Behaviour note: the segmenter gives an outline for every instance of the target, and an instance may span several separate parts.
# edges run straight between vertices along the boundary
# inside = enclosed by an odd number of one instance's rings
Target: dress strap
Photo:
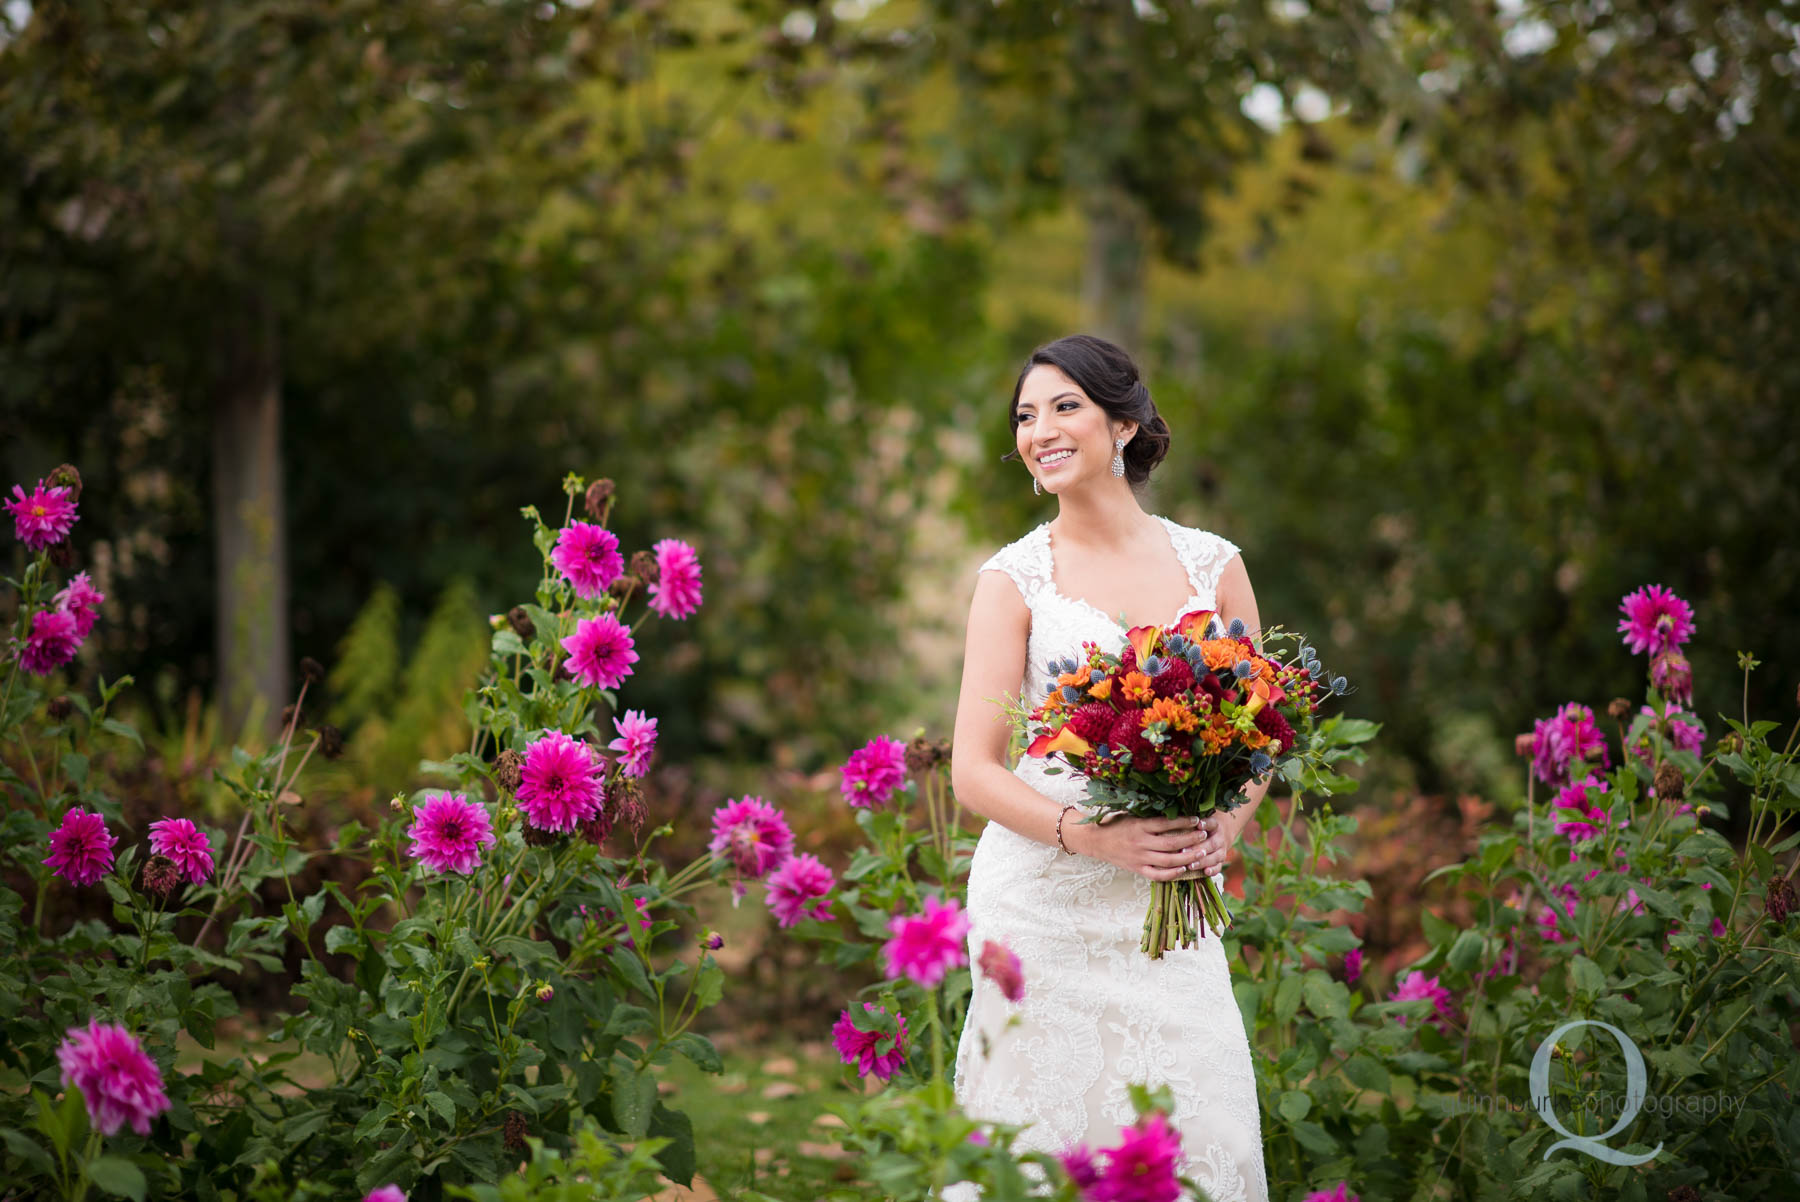
[[[1240,549],[1230,541],[1208,531],[1181,526],[1165,518],[1161,518],[1169,527],[1173,543],[1196,592],[1208,605],[1217,606],[1216,590],[1224,569]]]
[[[1003,547],[982,564],[978,571],[1000,570],[1012,579],[1028,607],[1034,607],[1038,597],[1052,588],[1052,573],[1047,524],[1043,524],[1021,538]]]

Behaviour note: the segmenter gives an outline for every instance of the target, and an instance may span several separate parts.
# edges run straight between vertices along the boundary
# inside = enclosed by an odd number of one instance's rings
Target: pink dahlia
[[[1641,708],[1640,713],[1650,719],[1654,727],[1666,729],[1666,736],[1671,746],[1678,750],[1698,755],[1702,751],[1705,738],[1705,728],[1696,715],[1688,713],[1673,705],[1666,705],[1660,713],[1648,705]]]
[[[1397,989],[1389,997],[1389,1001],[1405,1001],[1419,999],[1431,999],[1437,1012],[1431,1016],[1431,1020],[1441,1027],[1446,1027],[1453,1014],[1450,991],[1441,985],[1437,976],[1425,977],[1422,972],[1414,971],[1402,978]],[[1407,1020],[1405,1015],[1395,1015],[1399,1022],[1404,1026]]]
[[[88,573],[82,572],[72,577],[66,586],[54,596],[55,609],[69,614],[74,619],[77,636],[84,640],[92,630],[98,616],[98,607],[105,600],[105,596],[93,587]]]
[[[396,1185],[391,1183],[373,1189],[364,1197],[363,1202],[407,1202],[407,1195]]]
[[[624,571],[624,561],[619,549],[619,540],[611,531],[590,522],[575,521],[559,531],[551,553],[552,564],[569,581],[578,597],[590,599],[602,596]]]
[[[615,717],[614,722],[619,736],[609,743],[609,749],[619,753],[621,770],[627,775],[640,778],[647,775],[658,735],[658,719],[646,717],[641,711],[627,710],[622,717]]]
[[[1671,649],[1658,653],[1651,661],[1650,674],[1652,685],[1671,701],[1685,705],[1692,705],[1692,672],[1690,663],[1680,651]]]
[[[1024,995],[1024,984],[1021,960],[1006,944],[987,939],[983,944],[977,963],[982,973],[996,985],[1009,1002],[1016,1003],[1022,1000]]]
[[[1582,780],[1569,783],[1560,790],[1553,802],[1552,813],[1556,833],[1567,835],[1573,841],[1597,838],[1603,831],[1607,823],[1607,811],[1598,805],[1594,799],[1609,792],[1609,786],[1600,778],[1590,775]]]
[[[486,810],[459,793],[435,793],[414,810],[414,822],[407,832],[412,844],[408,852],[434,872],[469,874],[480,865],[480,847],[494,845],[496,841]]]
[[[60,825],[50,836],[50,855],[42,861],[71,884],[84,887],[96,883],[112,869],[117,838],[107,830],[104,820],[99,814],[73,807],[64,816]]]
[[[16,538],[32,551],[39,551],[63,541],[77,520],[77,505],[70,497],[70,488],[52,485],[41,479],[28,496],[19,484],[13,487],[14,500],[2,502],[14,517]]]
[[[680,540],[664,539],[654,544],[658,579],[648,587],[647,598],[650,608],[664,617],[682,620],[697,612],[702,602],[702,572],[695,548]]]
[[[190,883],[201,884],[208,880],[214,871],[214,859],[210,836],[201,830],[190,820],[183,818],[168,818],[155,821],[150,826],[150,844],[153,852],[170,860]]]
[[[69,1028],[57,1051],[64,1084],[81,1090],[93,1128],[103,1135],[115,1135],[127,1122],[139,1135],[148,1136],[152,1121],[172,1105],[164,1092],[160,1070],[127,1028],[94,1020],[85,1028]]]
[[[1536,919],[1540,936],[1548,942],[1563,942],[1565,937],[1562,927],[1564,921],[1572,922],[1576,914],[1579,892],[1575,886],[1568,884],[1560,884],[1551,887],[1552,895],[1538,915]]]
[[[569,652],[568,667],[572,675],[584,685],[608,689],[617,688],[634,671],[631,667],[638,659],[631,633],[611,612],[592,618],[580,620],[574,634],[562,640],[563,647]]]
[[[1059,1158],[1065,1172],[1082,1193],[1083,1199],[1090,1196],[1086,1192],[1101,1181],[1100,1167],[1096,1160],[1094,1152],[1084,1144],[1079,1144],[1061,1154]]]
[[[1659,585],[1647,585],[1623,598],[1619,607],[1623,615],[1617,629],[1624,636],[1624,643],[1632,652],[1653,654],[1678,648],[1692,638],[1695,628],[1691,606],[1671,591]]]
[[[1341,1181],[1335,1188],[1328,1190],[1318,1190],[1306,1196],[1303,1202],[1360,1202],[1359,1196],[1349,1193],[1347,1182]]]
[[[1597,755],[1603,767],[1609,763],[1605,740],[1591,710],[1586,706],[1571,702],[1562,707],[1553,718],[1536,721],[1532,749],[1535,773],[1539,779],[1550,785],[1559,786],[1570,781],[1574,763],[1585,764]]]
[[[874,1076],[884,1081],[889,1080],[905,1060],[907,1025],[904,1015],[894,1016],[897,1024],[895,1033],[890,1035],[877,1031],[857,1029],[849,1009],[844,1009],[832,1030],[835,1043],[843,1063],[856,1066],[860,1077]],[[888,1012],[865,1001],[863,1008],[867,1012],[886,1018]]]
[[[713,854],[730,859],[742,875],[755,879],[763,878],[791,855],[794,843],[793,835],[782,812],[759,797],[747,796],[718,807],[713,816],[713,835],[708,848]]]
[[[829,919],[832,902],[829,895],[836,880],[830,870],[813,855],[801,853],[792,856],[779,865],[768,877],[766,903],[782,928],[794,926],[803,918]]]
[[[20,668],[35,675],[47,676],[73,659],[82,642],[77,618],[72,614],[56,610],[41,610],[32,615],[32,626],[18,656]]]
[[[941,902],[934,898],[926,898],[922,914],[892,918],[889,927],[892,935],[883,948],[885,971],[890,978],[905,977],[926,988],[933,988],[942,981],[950,969],[967,963],[966,937],[971,923],[954,898]]]
[[[1363,952],[1360,947],[1351,949],[1345,956],[1344,964],[1347,985],[1354,985],[1360,977],[1363,965]]]
[[[878,736],[854,752],[842,768],[840,789],[845,801],[853,807],[876,807],[886,804],[905,782],[905,743],[883,736]]]
[[[528,824],[544,831],[567,833],[597,816],[605,800],[600,766],[587,744],[559,731],[549,731],[527,748],[516,795],[518,808]]]
[[[1152,1112],[1122,1131],[1119,1146],[1105,1150],[1106,1163],[1099,1180],[1088,1189],[1087,1197],[1097,1202],[1179,1202],[1182,1193],[1177,1174],[1181,1153],[1180,1135],[1161,1112]]]

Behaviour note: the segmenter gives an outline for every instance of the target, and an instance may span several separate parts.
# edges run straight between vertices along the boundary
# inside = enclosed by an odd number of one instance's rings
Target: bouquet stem
[[[1199,938],[1204,938],[1209,925],[1221,931],[1230,928],[1231,920],[1222,897],[1210,877],[1163,882],[1152,882],[1150,907],[1146,917],[1140,948],[1152,959],[1160,959],[1166,950],[1173,947],[1194,947]]]

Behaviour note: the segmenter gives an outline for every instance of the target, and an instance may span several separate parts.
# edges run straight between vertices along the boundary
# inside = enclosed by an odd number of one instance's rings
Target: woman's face
[[[1032,368],[1023,381],[1014,412],[1016,450],[1046,492],[1063,492],[1076,485],[1098,479],[1112,480],[1111,467],[1117,437],[1129,438],[1135,431],[1135,422],[1120,422],[1115,428],[1106,412],[1056,366],[1041,364]]]

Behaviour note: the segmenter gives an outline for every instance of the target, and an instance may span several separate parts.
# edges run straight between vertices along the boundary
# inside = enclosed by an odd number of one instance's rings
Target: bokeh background
[[[1791,715],[1800,668],[1800,12],[1790,3],[1550,3],[766,0],[405,0],[10,3],[0,15],[0,461],[8,487],[71,461],[83,472],[81,562],[109,597],[81,673],[129,674],[152,752],[130,770],[142,805],[209,793],[208,769],[234,740],[261,740],[309,654],[331,670],[309,716],[344,728],[351,751],[314,780],[309,813],[324,826],[419,783],[417,764],[467,741],[458,701],[484,660],[488,618],[526,597],[537,571],[520,505],[560,515],[564,472],[614,479],[627,550],[673,535],[701,549],[707,606],[693,621],[647,625],[625,701],[661,721],[657,805],[695,829],[724,795],[756,791],[815,812],[814,839],[830,839],[835,765],[873,734],[949,733],[973,571],[992,549],[1054,514],[1009,451],[1005,407],[1019,363],[1039,341],[1083,329],[1119,339],[1139,357],[1175,438],[1144,505],[1240,543],[1266,619],[1306,630],[1357,687],[1348,710],[1385,725],[1355,803],[1365,811],[1365,873],[1398,898],[1526,783],[1511,738],[1561,702],[1629,693],[1641,668],[1612,630],[1623,593],[1660,582],[1694,603],[1697,708],[1711,724],[1740,703],[1736,650],[1758,652],[1750,709]]]

